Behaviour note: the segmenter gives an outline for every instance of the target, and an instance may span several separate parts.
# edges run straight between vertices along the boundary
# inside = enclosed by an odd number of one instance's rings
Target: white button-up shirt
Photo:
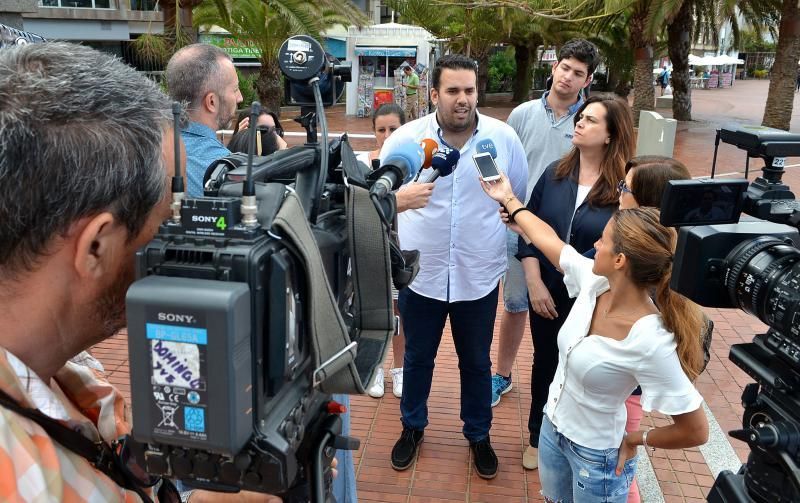
[[[639,384],[642,389],[641,407],[647,411],[656,410],[664,414],[674,415],[692,412],[701,406],[703,399],[683,371],[677,354],[674,334],[664,328],[660,315],[654,314],[645,316],[636,321],[625,339],[618,340],[598,335],[588,335],[597,297],[609,289],[608,279],[592,273],[593,261],[581,255],[570,246],[565,246],[560,257],[560,265],[569,294],[577,299],[558,334],[559,362],[555,376],[550,386],[545,413],[560,433],[579,445],[594,449],[619,448],[626,424],[625,400]]]
[[[505,227],[499,216],[499,204],[484,194],[472,156],[476,153],[475,147],[483,140],[491,139],[497,150],[496,164],[509,178],[516,196],[521,200],[525,197],[527,178],[527,161],[523,146],[513,129],[502,121],[479,114],[477,130],[461,149],[458,165],[450,176],[438,178],[427,207],[415,210],[408,210],[398,215],[399,238],[402,249],[420,250],[420,270],[410,287],[413,291],[428,298],[452,302],[476,300],[486,296],[496,287],[507,266]],[[418,143],[425,138],[434,139],[441,149],[448,149],[434,112],[426,116],[403,125],[387,139],[381,152],[381,157],[408,142]],[[431,175],[431,170],[424,170],[419,181],[426,181]]]

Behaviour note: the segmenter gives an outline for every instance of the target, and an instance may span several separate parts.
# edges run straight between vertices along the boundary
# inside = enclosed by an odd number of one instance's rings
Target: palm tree
[[[337,24],[351,25],[364,25],[367,21],[366,16],[349,0],[316,0],[312,1],[296,0],[202,0],[201,4],[194,9],[194,25],[199,27],[216,25],[224,29],[241,42],[251,44],[259,53],[260,70],[255,85],[260,101],[278,114],[283,93],[281,74],[278,64],[278,52],[285,39],[297,34],[307,34],[319,40],[324,30]]]
[[[668,52],[670,60],[673,66],[672,71],[672,78],[673,98],[672,102],[673,118],[680,121],[691,121],[691,90],[689,84],[690,79],[688,59],[693,38],[692,33],[693,21],[692,12],[695,0],[684,0],[680,8],[669,23],[667,27],[668,39]]]
[[[153,69],[162,69],[171,55],[183,46],[193,43],[196,39],[194,31],[191,29],[192,9],[199,4],[201,0],[156,0],[154,8],[161,8],[164,14],[164,34],[152,34],[152,19],[148,24],[148,30],[133,41],[133,45],[140,62]]]
[[[789,131],[792,112],[794,95],[794,81],[797,64],[800,59],[800,34],[797,30],[800,25],[800,7],[797,0],[783,0],[782,5],[777,50],[770,77],[770,85],[762,125]]]
[[[739,44],[741,29],[738,21],[740,15],[755,31],[760,36],[763,31],[762,26],[774,31],[773,27],[780,15],[779,1],[773,0],[683,0],[681,7],[668,23],[667,29],[669,44],[669,54],[673,67],[672,77],[673,97],[673,117],[678,120],[691,120],[691,92],[689,88],[689,77],[688,58],[691,41],[710,40],[717,44],[719,28],[723,23],[730,23],[735,44]]]
[[[491,49],[504,39],[506,31],[512,27],[504,17],[502,8],[486,7],[475,8],[462,6],[457,4],[438,4],[425,0],[388,0],[387,5],[394,9],[408,22],[424,28],[438,38],[445,39],[450,50],[461,53],[476,60],[478,64],[478,105],[485,104],[485,92],[488,81],[489,58]]]
[[[631,11],[623,11],[618,14],[594,21],[585,26],[584,31],[591,34],[587,38],[598,46],[600,54],[605,63],[607,71],[607,85],[609,90],[613,90],[619,96],[627,98],[631,90],[630,84],[633,78],[634,61],[632,52],[619,49],[628,43],[629,37],[628,29],[631,15]]]

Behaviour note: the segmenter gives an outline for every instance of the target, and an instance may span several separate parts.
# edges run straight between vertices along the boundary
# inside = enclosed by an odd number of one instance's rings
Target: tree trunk
[[[532,63],[534,52],[526,45],[514,45],[516,69],[516,77],[513,81],[513,92],[512,101],[516,103],[520,103],[527,100],[531,88],[532,80]]]
[[[483,51],[475,57],[478,63],[478,72],[477,76],[478,90],[478,106],[483,106],[486,102],[486,92],[489,76],[489,58],[488,51]]]
[[[641,110],[653,110],[655,97],[653,86],[653,61],[652,48],[644,33],[644,28],[647,14],[647,10],[640,5],[630,20],[630,39],[634,54],[635,65],[634,72],[634,90],[633,115],[634,125],[638,127],[639,115]]]
[[[779,37],[773,66],[770,75],[770,85],[762,125],[789,131],[792,113],[797,63],[800,58],[800,8],[796,0],[783,0],[783,4],[779,32]]]
[[[179,48],[186,44],[196,42],[197,38],[197,31],[193,26],[193,8],[200,4],[203,0],[166,0],[158,3],[164,14],[164,31],[172,33],[176,40],[176,48]],[[180,27],[177,26],[176,17],[178,7],[180,10]],[[176,27],[180,31],[179,35],[176,31]]]
[[[674,119],[681,121],[691,121],[691,90],[689,86],[690,77],[688,59],[692,37],[692,14],[693,0],[684,0],[683,4],[673,20],[668,26],[668,45],[669,55],[673,68],[671,76],[671,83],[673,90],[673,99],[672,106]]]
[[[277,62],[271,61],[261,61],[261,67],[257,78],[255,82],[256,92],[261,103],[275,113],[280,117],[280,107],[283,94],[283,89],[280,70]]]

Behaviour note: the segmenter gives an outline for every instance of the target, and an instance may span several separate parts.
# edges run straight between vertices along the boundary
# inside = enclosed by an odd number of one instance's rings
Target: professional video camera
[[[787,186],[781,182],[785,157],[800,156],[800,135],[765,128],[734,126],[720,129],[722,139],[747,151],[748,157],[764,158],[763,175],[748,186],[747,180],[724,180],[672,181],[665,190],[662,209],[662,224],[680,226],[671,284],[671,288],[703,306],[723,308],[738,307],[770,326],[768,333],[756,335],[752,343],[732,345],[729,358],[757,381],[746,386],[742,398],[744,408],[743,429],[730,432],[731,437],[747,442],[751,450],[747,462],[737,475],[727,471],[720,473],[708,497],[711,502],[735,502],[784,503],[800,501],[800,319],[800,235],[797,230],[800,206]],[[742,210],[752,215],[738,220]]]
[[[264,157],[253,156],[256,128],[251,128],[250,151],[246,159],[235,155],[209,167],[205,198],[184,198],[179,167],[173,180],[173,217],[162,224],[156,237],[137,254],[137,280],[128,291],[127,306],[133,416],[133,452],[139,464],[150,474],[183,480],[193,486],[221,491],[249,490],[280,495],[287,501],[327,501],[330,496],[330,465],[335,449],[357,449],[358,441],[341,435],[340,405],[331,400],[331,393],[362,393],[386,354],[388,340],[396,329],[390,290],[390,247],[398,285],[412,280],[414,271],[391,239],[393,196],[384,188],[393,187],[419,170],[418,151],[388,159],[372,187],[345,136],[329,144],[321,88],[326,81],[334,94],[342,92],[336,81],[349,78],[348,67],[329,61],[319,43],[304,35],[285,40],[278,57],[287,82],[288,99],[294,102],[313,97],[314,109],[305,100],[300,119],[308,134],[308,143]],[[260,106],[254,102],[251,124],[256,124]],[[317,122],[325,141],[317,143]]]

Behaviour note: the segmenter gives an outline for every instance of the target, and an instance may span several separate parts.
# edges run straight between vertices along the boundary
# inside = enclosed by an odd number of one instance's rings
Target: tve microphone
[[[422,148],[419,144],[409,143],[397,147],[384,158],[381,167],[372,173],[369,179],[376,180],[370,189],[371,194],[383,197],[391,191],[397,189],[402,184],[411,181],[416,175],[420,169],[425,158],[425,154]]]
[[[484,139],[479,141],[476,147],[476,153],[482,153],[487,152],[491,154],[492,159],[496,159],[497,155],[497,151],[495,145],[491,139]]]
[[[434,182],[437,178],[449,176],[453,172],[457,165],[460,158],[460,152],[456,149],[451,149],[445,156],[443,152],[438,152],[434,157],[432,164],[434,171],[433,175],[426,181],[429,183]]]

